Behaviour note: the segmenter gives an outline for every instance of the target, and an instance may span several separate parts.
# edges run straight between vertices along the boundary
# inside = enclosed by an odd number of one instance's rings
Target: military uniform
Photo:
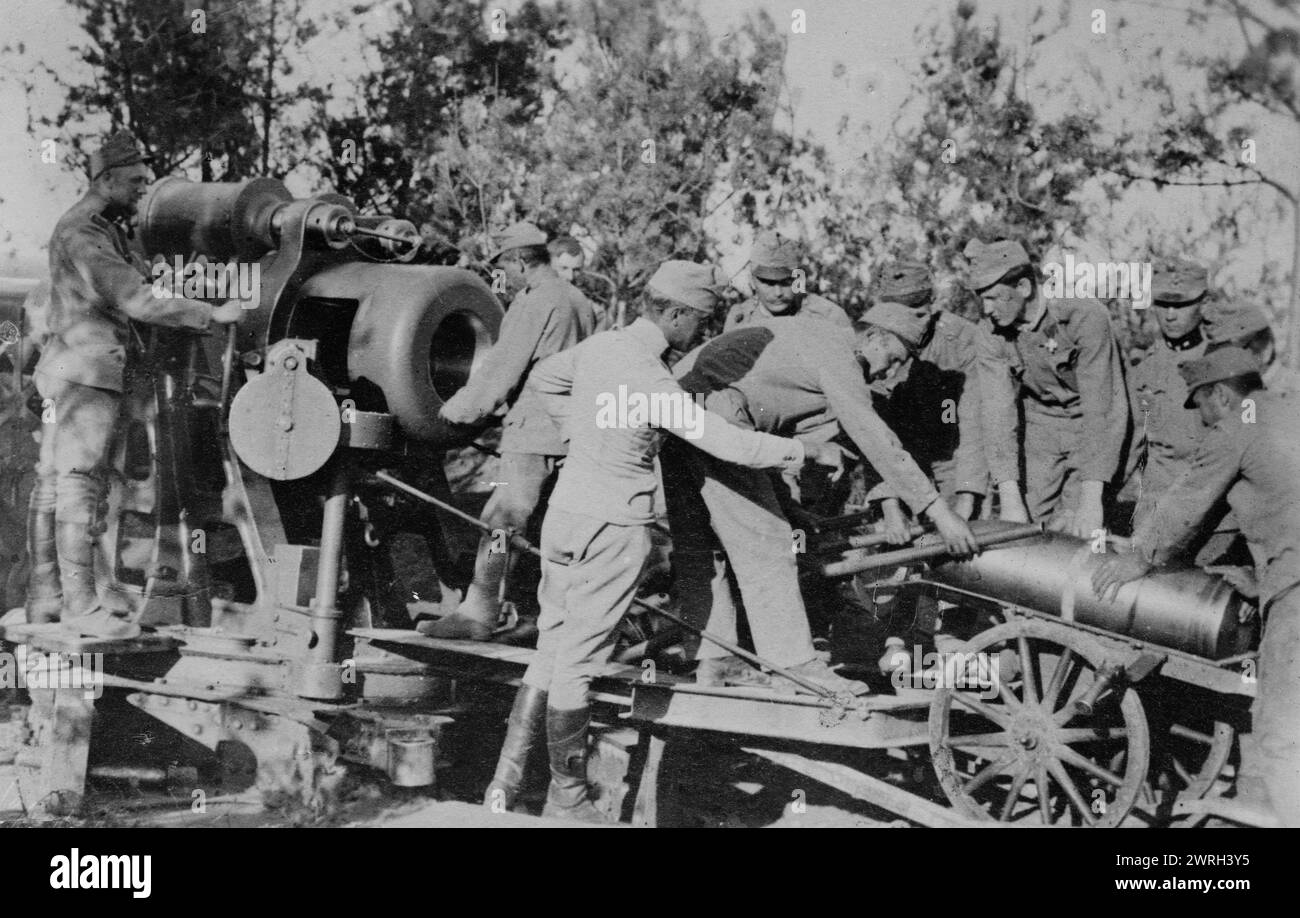
[[[961,491],[983,496],[988,490],[988,472],[980,407],[980,388],[977,376],[979,338],[989,333],[972,322],[942,310],[933,317],[932,326],[919,351],[895,377],[873,385],[881,416],[923,470],[927,471],[944,497],[951,498]],[[872,498],[897,496],[884,484],[870,492]],[[871,311],[863,319],[871,322]]]
[[[32,566],[28,608],[31,617],[48,620],[61,605],[65,616],[89,613],[96,601],[91,541],[100,521],[100,506],[106,494],[106,475],[132,350],[130,321],[205,331],[214,310],[210,304],[180,297],[157,297],[143,263],[130,252],[124,230],[103,216],[103,202],[90,195],[71,208],[57,223],[49,245],[51,292],[46,319],[47,335],[33,379],[45,407],[40,456],[29,512],[29,544]],[[142,162],[131,142],[128,155],[122,152],[105,168]]]
[[[1133,449],[1136,461],[1142,464],[1138,505],[1134,515],[1135,528],[1150,513],[1156,500],[1184,470],[1204,438],[1206,430],[1197,411],[1183,407],[1188,392],[1180,372],[1181,365],[1204,356],[1206,343],[1198,334],[1194,340],[1177,349],[1161,337],[1133,371],[1130,386],[1135,437]]]
[[[1260,770],[1272,802],[1287,825],[1300,826],[1300,723],[1295,714],[1300,708],[1300,450],[1300,402],[1291,396],[1260,392],[1251,396],[1257,404],[1253,420],[1248,422],[1240,411],[1234,411],[1208,431],[1187,471],[1160,497],[1154,511],[1134,534],[1135,549],[1151,564],[1165,563],[1180,553],[1201,527],[1210,507],[1225,496],[1256,560],[1262,610],[1267,616],[1261,644],[1258,692],[1254,703],[1252,739],[1262,759],[1255,767],[1243,761],[1243,771]],[[1197,387],[1197,371],[1217,355],[1187,366],[1192,391]],[[1253,360],[1245,352],[1231,347],[1239,361]],[[1201,373],[1202,384],[1216,381]]]
[[[567,449],[553,420],[549,417],[536,393],[525,387],[529,374],[536,363],[589,337],[596,328],[596,309],[581,293],[547,264],[529,270],[526,287],[516,296],[505,315],[497,342],[466,385],[449,400],[443,414],[473,424],[505,405],[510,405],[504,419],[496,486],[483,511],[482,520],[495,530],[524,530],[547,490]],[[506,573],[506,553],[493,552],[490,536],[480,542],[473,581],[466,594],[462,617],[420,625],[425,633],[454,637],[487,638],[497,617],[500,584]],[[513,248],[546,239],[532,224],[517,224],[506,231],[504,242]]]
[[[816,294],[805,294],[799,301],[798,309],[786,315],[798,315],[826,321],[845,329],[852,329],[852,323],[847,314],[841,307],[829,300]],[[761,305],[756,298],[752,297],[730,308],[724,326],[724,332],[756,322],[776,317]]]
[[[542,529],[542,573],[538,645],[523,679],[495,780],[505,792],[527,759],[529,712],[544,702],[552,781],[547,804],[547,814],[596,818],[586,798],[585,769],[589,717],[587,691],[592,676],[609,660],[617,624],[630,605],[650,550],[649,524],[653,521],[657,483],[654,461],[665,431],[692,438],[693,444],[723,460],[760,468],[799,466],[804,460],[804,447],[797,441],[739,429],[706,412],[658,419],[657,427],[644,418],[620,425],[603,416],[605,402],[616,392],[628,399],[694,405],[663,362],[670,345],[659,325],[640,317],[625,329],[603,332],[536,365],[528,383],[546,402],[569,438],[569,457],[561,470]],[[662,297],[710,314],[717,301],[710,268],[685,262],[667,262],[653,276],[647,287]]]
[[[984,430],[1008,432],[1017,430],[1017,401],[1023,406],[1024,423],[1023,446],[1026,507],[1034,519],[1046,520],[1055,513],[1077,509],[1082,480],[1110,482],[1116,471],[1127,433],[1128,403],[1119,353],[1105,306],[1093,299],[1044,299],[1037,321],[1008,336],[992,328],[980,339],[979,368]],[[988,464],[993,483],[1019,479],[1017,440],[1013,435],[986,438]]]
[[[918,514],[939,497],[936,490],[871,406],[871,394],[847,336],[827,322],[795,316],[775,318],[722,335],[688,355],[673,369],[688,392],[706,394],[706,406],[752,429],[810,440],[826,440],[843,430],[888,485]],[[757,652],[780,663],[812,655],[805,605],[799,591],[792,530],[768,474],[729,467],[689,451],[671,450],[664,455],[665,492],[674,539],[675,591],[684,604],[683,614],[734,641],[738,615],[727,588],[722,560],[709,554],[715,535],[736,573]],[[711,646],[700,646],[699,657],[706,659],[725,653]]]

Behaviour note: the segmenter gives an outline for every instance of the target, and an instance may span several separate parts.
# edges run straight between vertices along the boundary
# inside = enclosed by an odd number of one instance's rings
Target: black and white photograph
[[[3,0],[0,69],[0,828],[33,829],[58,851],[32,885],[149,896],[149,858],[116,860],[90,840],[161,828],[243,828],[273,851],[272,828],[880,828],[920,846],[929,829],[1252,829],[1300,827],[1300,1],[1281,0]],[[1159,889],[1231,897],[1252,887],[1241,835],[1108,834],[1093,886],[1148,902]],[[1024,849],[1027,866],[1053,846],[1023,833],[989,837]]]

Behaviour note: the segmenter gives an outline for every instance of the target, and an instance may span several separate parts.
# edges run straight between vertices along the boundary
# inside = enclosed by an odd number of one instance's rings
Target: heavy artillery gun
[[[9,624],[4,638],[34,654],[102,654],[104,696],[93,702],[80,687],[31,688],[33,706],[15,764],[22,805],[27,810],[74,808],[91,778],[167,781],[157,762],[168,757],[204,793],[253,788],[320,801],[323,775],[335,773],[340,755],[385,769],[401,784],[431,784],[439,718],[430,713],[445,696],[446,684],[420,678],[417,692],[398,678],[400,705],[386,707],[385,674],[358,672],[347,629],[382,624],[374,567],[386,534],[373,522],[393,500],[377,494],[369,474],[378,469],[408,472],[446,490],[441,452],[466,440],[438,420],[438,409],[464,382],[497,334],[503,311],[484,280],[468,269],[403,263],[419,241],[409,222],[360,214],[351,201],[333,193],[295,200],[280,182],[196,183],[170,177],[155,184],[139,207],[139,237],[147,257],[231,263],[260,281],[244,319],[213,347],[184,334],[153,333],[134,401],[149,408],[136,414],[138,490],[154,528],[132,539],[130,459],[106,544],[113,576],[100,586],[102,599],[126,605],[151,628],[135,640],[89,640],[58,625]],[[137,583],[126,576],[132,541],[148,543],[136,556]],[[437,519],[426,520],[434,547],[439,544]]]

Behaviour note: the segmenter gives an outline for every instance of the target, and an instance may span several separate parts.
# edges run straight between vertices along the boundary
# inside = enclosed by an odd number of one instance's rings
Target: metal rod
[[[324,664],[333,663],[339,620],[336,603],[347,507],[350,499],[349,472],[346,462],[340,459],[333,480],[330,493],[325,504],[315,594],[312,604],[312,627],[317,640],[311,651],[312,662]]]
[[[771,662],[641,599],[633,596],[632,603],[645,610],[665,618],[756,666],[774,673],[817,695],[833,700],[837,696],[832,691]],[[374,472],[375,478],[406,493],[443,510],[485,532],[491,532],[493,528],[477,518],[449,504],[419,490],[383,471]],[[511,543],[537,557],[542,558],[541,552],[523,537],[511,533],[509,539]]]
[[[873,554],[857,559],[829,563],[822,567],[823,574],[828,577],[844,576],[884,567],[901,566],[945,556],[949,554],[946,544],[935,544]],[[1031,537],[1043,533],[1042,523],[1022,525],[1003,531],[975,537],[976,543],[981,548]]]
[[[395,242],[414,245],[419,243],[419,239],[411,236],[400,236],[366,228],[354,226],[349,232],[353,235],[363,235]]]

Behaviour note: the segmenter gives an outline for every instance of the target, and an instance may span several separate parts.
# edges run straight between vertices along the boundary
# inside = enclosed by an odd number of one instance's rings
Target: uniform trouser
[[[532,515],[554,483],[556,472],[561,456],[503,451],[498,466],[497,485],[486,504],[481,519],[495,530],[514,530],[522,535]],[[494,536],[485,534],[481,542],[476,560],[474,583],[494,594],[506,572],[506,552],[489,551]]]
[[[32,497],[33,506],[53,506],[59,522],[83,525],[90,529],[98,520],[122,399],[121,393],[62,380],[37,372],[35,379],[36,387],[43,400],[43,421],[40,452],[36,472],[36,482]]]
[[[538,595],[540,609],[538,647],[522,680],[531,687],[548,692],[548,706],[559,711],[586,707],[588,687],[593,676],[608,662],[614,645],[617,626],[631,604],[652,546],[648,526],[612,524],[551,506],[546,514],[541,534],[542,574]]]
[[[1244,757],[1255,756],[1256,762],[1243,761],[1243,771],[1253,773],[1262,779],[1276,814],[1287,827],[1300,827],[1300,679],[1300,584],[1272,600],[1260,644],[1257,694],[1252,707],[1252,737],[1241,745]]]
[[[35,385],[43,400],[41,445],[28,513],[28,543],[31,564],[27,609],[33,621],[46,620],[62,611],[67,614],[83,614],[96,602],[92,539],[97,534],[108,466],[122,400],[118,392],[69,382],[37,372]]]
[[[1058,515],[1077,510],[1081,491],[1080,471],[1073,463],[1083,419],[1055,418],[1026,409],[1024,444],[1025,468],[1025,487],[1027,510],[1034,521],[1046,522]]]
[[[756,652],[779,666],[794,666],[815,658],[807,614],[800,590],[793,531],[780,505],[771,473],[724,463],[681,443],[667,443],[661,455],[674,549],[673,564],[676,590],[683,618],[735,644],[739,619],[726,576],[727,565],[735,572]],[[751,426],[731,390],[710,394],[706,407],[740,426]],[[698,658],[719,658],[730,652],[705,640],[696,651]],[[726,561],[712,552],[720,542]]]

